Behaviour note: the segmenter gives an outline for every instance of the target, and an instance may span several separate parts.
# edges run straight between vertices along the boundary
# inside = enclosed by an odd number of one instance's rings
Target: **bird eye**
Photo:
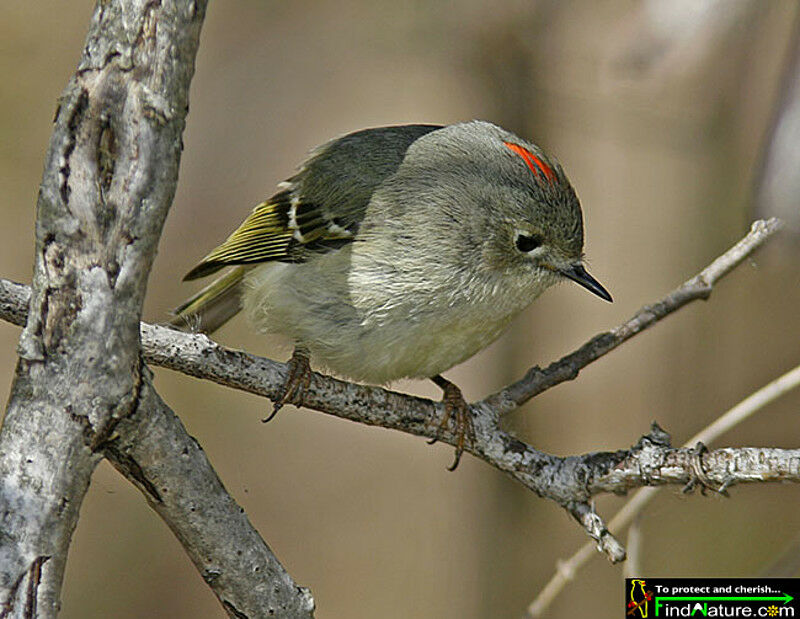
[[[531,251],[541,246],[542,240],[538,235],[527,235],[519,233],[516,239],[516,246],[519,251],[526,253]]]

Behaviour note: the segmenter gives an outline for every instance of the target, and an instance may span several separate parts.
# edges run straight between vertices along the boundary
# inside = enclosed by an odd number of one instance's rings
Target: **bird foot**
[[[471,446],[475,446],[475,432],[470,409],[459,388],[454,384],[438,375],[431,378],[443,391],[443,400],[445,411],[437,427],[434,437],[428,443],[433,444],[437,442],[442,431],[446,429],[452,419],[455,426],[455,433],[457,438],[455,450],[455,457],[452,465],[448,467],[448,471],[454,471],[459,464],[461,456],[467,443]]]
[[[271,420],[286,403],[299,407],[303,405],[305,392],[310,383],[311,371],[308,351],[295,348],[288,364],[289,371],[286,379],[273,402],[273,409],[269,416],[261,421],[265,423]]]

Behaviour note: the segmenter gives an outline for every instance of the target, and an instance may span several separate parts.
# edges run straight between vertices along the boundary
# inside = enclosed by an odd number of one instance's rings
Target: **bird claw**
[[[297,407],[303,406],[304,400],[304,394],[310,383],[311,371],[308,352],[296,348],[288,362],[288,374],[284,383],[273,401],[273,409],[268,417],[262,420],[263,424],[269,422],[285,404],[291,404]]]
[[[439,440],[439,436],[448,426],[452,419],[455,426],[456,441],[454,462],[446,469],[453,472],[458,466],[468,441],[470,446],[475,446],[475,432],[470,409],[460,390],[456,385],[440,376],[431,378],[443,391],[444,414],[437,427],[434,437],[427,442],[432,445]]]

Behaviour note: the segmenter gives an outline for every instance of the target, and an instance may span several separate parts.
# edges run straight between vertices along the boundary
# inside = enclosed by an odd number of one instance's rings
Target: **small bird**
[[[188,281],[210,275],[225,267],[235,267],[175,309],[174,325],[211,333],[242,309],[252,325],[261,332],[282,334],[295,342],[287,379],[276,400],[271,418],[285,402],[300,406],[310,377],[310,358],[338,375],[373,384],[386,384],[401,378],[430,378],[443,390],[445,410],[437,435],[452,421],[458,438],[452,471],[457,466],[467,440],[474,441],[472,419],[460,389],[440,374],[470,357],[498,338],[515,316],[550,286],[568,278],[609,302],[612,296],[583,267],[583,226],[580,202],[559,163],[533,144],[489,122],[473,121],[444,126],[418,124],[365,129],[333,140],[315,149],[293,177],[279,185],[279,192],[255,207],[241,225],[183,278]]]

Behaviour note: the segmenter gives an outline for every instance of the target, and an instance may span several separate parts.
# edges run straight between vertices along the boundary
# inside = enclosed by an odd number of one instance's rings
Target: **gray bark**
[[[655,425],[634,447],[614,452],[559,457],[541,452],[499,428],[501,415],[534,395],[577,376],[581,369],[692,301],[708,298],[717,282],[755,251],[781,227],[777,220],[754,222],[750,232],[708,267],[657,302],[642,308],[630,319],[611,330],[597,336],[572,353],[542,369],[533,367],[524,378],[498,393],[471,405],[475,426],[475,439],[466,450],[506,473],[537,494],[557,502],[573,516],[611,561],[621,561],[626,553],[589,502],[593,495],[605,492],[624,493],[633,488],[650,485],[681,484],[688,490],[698,486],[722,493],[734,484],[775,481],[800,482],[800,450],[738,448],[706,452],[698,448],[672,448],[667,434]],[[143,355],[148,362],[274,399],[287,377],[287,365],[223,347],[201,334],[188,334],[162,326],[141,324]],[[438,431],[433,421],[443,414],[443,404],[370,386],[352,384],[314,373],[304,394],[304,406],[363,423],[391,428],[456,444],[458,436],[449,428]],[[0,280],[0,316],[9,320],[21,320],[20,304],[26,299],[25,286]]]
[[[243,510],[227,493],[200,446],[187,432],[177,417],[155,392],[147,372],[136,412],[116,427],[118,437],[106,444],[104,454],[115,467],[141,490],[150,505],[172,530],[206,582],[210,586],[228,614],[233,617],[311,617],[315,604],[309,590],[297,586],[252,525]]]
[[[309,593],[296,585],[225,490],[201,450],[156,393],[143,359],[273,398],[286,377],[286,365],[224,349],[202,336],[181,334],[150,325],[141,326],[145,350],[140,349],[140,315],[147,279],[163,224],[175,190],[188,95],[206,2],[202,0],[99,0],[79,66],[61,98],[46,162],[37,208],[35,267],[32,290],[0,280],[0,314],[15,322],[27,321],[19,342],[19,360],[0,439],[0,617],[54,616],[58,611],[60,589],[71,536],[95,465],[104,456],[135,484],[172,529],[230,616],[310,616],[314,606]],[[613,561],[625,554],[588,501],[594,494],[654,484],[680,483],[723,491],[732,484],[756,481],[800,481],[799,450],[737,449],[713,451],[674,449],[657,426],[632,449],[564,458],[543,454],[499,428],[501,416],[540,392],[577,375],[580,369],[692,300],[706,298],[716,282],[778,229],[775,222],[760,222],[742,242],[682,288],[544,370],[533,368],[522,380],[471,407],[476,423],[476,438],[469,451],[565,508]],[[305,399],[309,407],[357,421],[430,437],[444,408],[431,401],[314,375]],[[437,437],[452,444],[458,438],[448,428]]]
[[[19,343],[19,359],[0,439],[0,510],[4,535],[0,540],[0,607],[5,615],[55,616],[68,547],[91,475],[116,424],[134,411],[142,384],[138,324],[148,276],[160,232],[175,190],[188,97],[205,2],[168,4],[141,2],[100,2],[94,14],[78,69],[62,95],[45,163],[37,206],[35,261],[30,313]]]
[[[27,321],[19,342],[19,358],[0,438],[0,617],[55,617],[69,544],[92,472],[105,453],[154,500],[157,487],[157,509],[185,544],[187,550],[232,616],[244,608],[259,617],[277,608],[294,608],[293,616],[310,616],[311,597],[292,582],[224,489],[199,449],[154,392],[140,355],[139,322],[149,273],[161,230],[175,192],[190,85],[206,1],[101,0],[95,9],[79,65],[60,99],[38,199],[34,274]],[[192,478],[183,477],[184,501],[176,500],[178,480],[169,467],[190,463],[199,470]],[[211,510],[193,519],[185,500],[198,502],[201,494],[211,502]],[[226,552],[219,544],[235,541],[248,544],[238,559],[232,559],[236,546]],[[160,436],[146,434],[156,421],[162,427]],[[224,528],[230,535],[209,538]],[[156,455],[173,462],[158,463]]]

